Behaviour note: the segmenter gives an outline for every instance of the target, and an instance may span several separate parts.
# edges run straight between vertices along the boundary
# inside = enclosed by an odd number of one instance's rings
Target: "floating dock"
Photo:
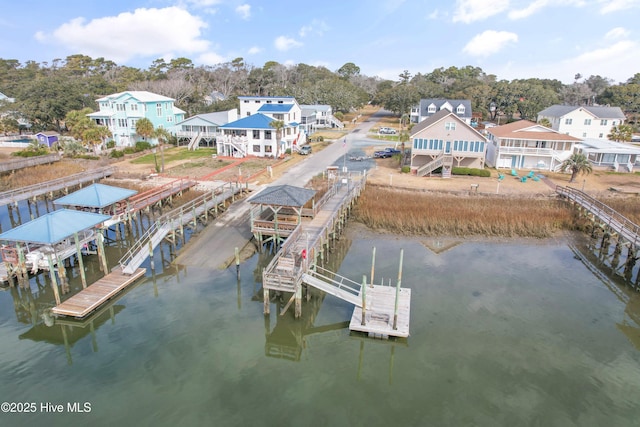
[[[115,296],[146,273],[146,268],[139,268],[133,274],[129,275],[124,274],[120,268],[116,269],[101,279],[81,291],[51,310],[55,314],[69,316],[77,318],[83,318],[91,313],[103,304]]]

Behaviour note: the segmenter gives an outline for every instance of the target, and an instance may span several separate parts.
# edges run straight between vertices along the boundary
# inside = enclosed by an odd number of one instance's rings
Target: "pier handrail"
[[[0,173],[3,173],[20,169],[37,165],[56,162],[61,160],[61,155],[53,153],[41,156],[37,156],[25,158],[21,158],[15,159],[0,163]]]
[[[612,208],[605,204],[581,191],[571,187],[560,186],[556,186],[556,191],[559,195],[575,202],[579,204],[590,212],[596,216],[610,227],[622,235],[634,245],[637,245],[640,238],[640,227],[636,224]]]
[[[225,187],[229,185],[229,191],[234,192],[233,183],[224,183],[209,192],[202,195],[193,200],[158,217],[131,247],[119,261],[118,263],[123,270],[136,256],[141,250],[145,249],[156,232],[166,225],[172,229],[176,228],[176,220],[182,224],[192,220],[186,217],[185,212],[194,212],[202,208],[206,210],[211,203],[220,203],[217,198],[224,198],[225,192]]]
[[[355,296],[359,296],[361,291],[362,284],[324,268],[316,265],[316,269],[308,271],[307,274],[318,278],[340,290],[342,290]],[[329,277],[329,274],[334,276],[333,278]],[[337,277],[340,280],[336,280]]]
[[[8,191],[0,192],[0,205],[6,204],[14,201],[18,201],[36,195],[44,194],[64,187],[65,186],[78,185],[88,181],[107,177],[114,173],[115,167],[108,166],[91,171],[88,171],[59,178],[36,184],[31,185]]]

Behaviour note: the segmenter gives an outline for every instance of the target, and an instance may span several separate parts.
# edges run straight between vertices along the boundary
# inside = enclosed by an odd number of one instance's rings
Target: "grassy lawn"
[[[216,154],[216,150],[213,148],[200,148],[197,150],[189,150],[185,147],[173,147],[164,149],[164,155],[165,163],[183,160],[205,158],[211,158],[212,154]],[[160,162],[161,154],[158,150],[155,155],[151,153],[146,154],[131,161],[134,164],[155,164],[156,160]]]

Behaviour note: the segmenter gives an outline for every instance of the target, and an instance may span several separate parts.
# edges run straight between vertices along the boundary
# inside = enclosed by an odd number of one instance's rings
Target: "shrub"
[[[152,148],[152,145],[147,141],[137,141],[135,144],[135,152],[139,152]]]
[[[410,173],[410,166],[404,166],[401,168],[401,172],[404,173]]]
[[[114,148],[116,143],[115,142],[114,140],[109,140],[106,144],[106,148],[109,149]]]
[[[44,155],[49,153],[48,147],[39,143],[38,141],[34,141],[28,145],[25,149],[18,151],[12,153],[13,156],[26,157],[31,157]]]
[[[492,173],[488,170],[484,169],[471,168],[463,167],[452,167],[452,175],[463,175],[483,177],[490,177]]]
[[[137,152],[135,148],[136,147],[125,147],[123,150],[124,154],[133,154]]]
[[[111,151],[109,155],[110,158],[120,158],[124,157],[125,153],[124,151],[120,151],[120,150],[115,149]]]

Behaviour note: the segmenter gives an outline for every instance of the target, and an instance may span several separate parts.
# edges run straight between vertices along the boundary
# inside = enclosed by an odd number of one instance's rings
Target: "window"
[[[158,116],[162,116],[162,105],[161,103],[157,103],[156,106],[157,117]]]
[[[607,125],[608,120],[604,119],[600,121],[600,125],[605,126]]]
[[[464,114],[465,112],[465,107],[462,105],[461,105],[457,107],[456,113],[460,115]]]
[[[585,138],[587,137],[587,133],[585,132],[583,132],[582,137]]]
[[[253,101],[257,104],[261,104],[259,103],[262,101],[258,100]]]
[[[588,118],[584,120],[584,125],[590,125],[591,123],[591,119],[588,119]]]
[[[249,103],[249,100],[243,100],[244,103]]]
[[[168,117],[167,115],[167,122],[173,122],[173,116],[169,115]]]
[[[446,122],[445,125],[445,130],[455,130],[456,126],[455,122]]]
[[[565,125],[571,125],[572,123],[572,119],[570,118],[566,118],[565,121]]]
[[[261,146],[259,145],[253,145],[252,147],[252,151],[255,153],[259,153],[261,150]]]
[[[118,126],[122,128],[126,128],[127,126],[127,119],[118,119]]]
[[[280,101],[279,99],[278,104],[282,104],[285,102],[281,100]]]
[[[603,133],[599,133],[599,137],[598,138],[602,139],[603,137]]]
[[[251,114],[251,112],[247,111],[246,114],[246,116],[250,116]]]
[[[614,119],[612,122],[612,126],[616,126],[617,123]]]
[[[272,138],[272,131],[268,130],[265,130],[264,133],[264,139],[269,140],[273,139]]]
[[[131,104],[131,111],[138,111],[138,105],[136,104]]]
[[[436,108],[435,105],[430,105],[428,108],[428,113],[434,113],[436,112]]]
[[[131,124],[130,128],[133,130],[135,130],[137,121],[136,119],[131,119],[130,122],[130,126]]]
[[[116,110],[119,111],[125,111],[125,104],[116,104]]]
[[[272,147],[271,145],[267,145],[263,148],[265,148],[265,153],[271,153],[272,151]]]
[[[273,102],[271,100],[267,100],[266,102],[267,104],[271,104]]]
[[[260,131],[258,130],[253,130],[252,133],[252,138],[255,139],[260,139]],[[255,149],[254,150],[255,152]]]

